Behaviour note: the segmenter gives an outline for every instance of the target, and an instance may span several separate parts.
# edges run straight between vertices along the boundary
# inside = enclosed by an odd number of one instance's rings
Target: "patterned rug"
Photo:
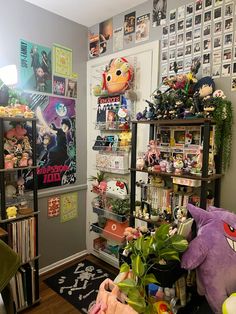
[[[87,313],[90,308],[95,302],[99,287],[102,281],[108,278],[114,279],[115,275],[107,271],[101,267],[85,259],[45,280],[45,283],[52,289],[74,306],[82,313]]]

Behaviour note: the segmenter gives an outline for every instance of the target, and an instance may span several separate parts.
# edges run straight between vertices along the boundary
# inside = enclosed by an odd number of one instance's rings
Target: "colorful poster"
[[[113,50],[115,51],[119,51],[123,49],[123,27],[120,27],[116,29],[113,32]]]
[[[149,36],[150,26],[150,15],[149,13],[141,16],[137,17],[136,28],[136,43],[142,42],[143,41],[148,40]]]
[[[106,41],[112,38],[113,32],[113,25],[112,18],[109,19],[99,24],[99,30],[100,38],[100,42]]]
[[[53,76],[53,94],[60,96],[65,96],[66,80],[65,78],[56,76]]]
[[[48,217],[50,218],[59,216],[60,212],[60,197],[58,196],[54,197],[52,197],[48,198]]]
[[[76,192],[72,192],[74,193],[69,193],[61,195],[61,209],[60,207],[61,215],[61,222],[63,223],[73,219],[77,217],[78,215],[78,193]]]
[[[68,78],[67,80],[66,78],[66,97],[77,98],[77,79]]]
[[[71,77],[72,71],[72,49],[68,48],[55,44],[53,44],[53,66],[54,75],[65,77]]]
[[[99,34],[95,34],[89,33],[89,57],[91,58],[98,57],[99,55],[100,48],[99,45]]]
[[[153,19],[152,23],[153,27],[156,27],[162,25],[166,23],[166,19],[167,5],[167,0],[153,0],[153,12],[152,19]]]
[[[51,49],[46,47],[23,40],[21,40],[20,43],[20,87],[25,90],[36,91],[47,93],[52,93],[52,81],[51,58]]]
[[[124,17],[124,34],[125,36],[131,34],[135,32],[135,24],[136,16],[136,12],[131,12],[133,13],[126,14]]]
[[[35,112],[37,119],[37,139],[36,143],[37,163],[38,166],[37,171],[38,187],[39,189],[76,183],[76,153],[75,122],[75,100],[56,97],[47,96],[40,94],[27,94],[23,96],[28,98],[30,108]],[[32,173],[26,171],[25,176],[26,185],[31,186],[32,180]]]

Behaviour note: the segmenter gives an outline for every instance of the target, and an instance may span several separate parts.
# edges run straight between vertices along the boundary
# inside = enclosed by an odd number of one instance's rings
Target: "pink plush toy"
[[[189,204],[188,205],[188,209],[195,221],[197,226],[197,237],[191,241],[187,250],[183,255],[181,263],[181,266],[186,269],[196,269],[198,291],[200,295],[205,295],[210,306],[216,314],[222,314],[222,305],[225,300],[232,293],[236,291],[236,215],[227,211],[224,209],[211,206],[207,211]]]
[[[11,129],[6,132],[5,137],[8,139],[10,139],[14,137],[18,140],[19,140],[23,139],[27,132],[27,130],[23,128],[19,123],[17,126],[16,124],[16,127]]]

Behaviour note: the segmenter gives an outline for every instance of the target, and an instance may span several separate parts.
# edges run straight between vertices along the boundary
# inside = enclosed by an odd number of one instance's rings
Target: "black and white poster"
[[[153,27],[156,27],[162,25],[166,23],[166,19],[167,5],[167,0],[153,0]]]

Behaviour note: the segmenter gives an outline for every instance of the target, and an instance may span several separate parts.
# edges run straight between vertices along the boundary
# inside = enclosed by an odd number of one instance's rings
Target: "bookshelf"
[[[13,306],[15,313],[19,313],[32,306],[39,303],[39,263],[38,240],[38,213],[37,180],[36,151],[36,118],[10,117],[0,117],[0,188],[1,192],[0,223],[0,237],[19,254],[21,260],[21,264],[15,276],[11,279],[10,284]],[[33,178],[33,185],[29,188],[25,189],[25,183],[27,179],[26,173],[30,174]],[[9,166],[6,162],[6,156],[10,156],[14,162]],[[23,132],[11,137],[10,134],[14,134],[16,126]],[[15,207],[13,214],[9,214],[8,207]],[[14,139],[14,144],[9,147],[9,142],[13,143],[12,138]],[[27,149],[24,140],[29,144]],[[23,158],[26,158],[24,162],[20,163]]]
[[[214,151],[214,128],[215,122],[210,119],[198,118],[200,119],[187,119],[165,120],[138,120],[132,121],[132,139],[131,162],[130,172],[131,174],[130,200],[131,204],[130,209],[130,225],[135,226],[135,219],[146,221],[150,226],[151,221],[142,217],[137,217],[135,210],[135,206],[137,193],[137,174],[146,175],[150,178],[157,176],[170,181],[172,186],[179,179],[184,180],[188,180],[192,182],[197,182],[197,185],[199,197],[199,206],[206,209],[207,205],[207,194],[210,185],[214,192],[214,205],[219,207],[220,201],[220,188],[221,178],[223,175],[221,172],[221,165],[220,154],[214,157],[215,168],[213,174],[209,170],[209,154]],[[193,173],[182,171],[179,173],[172,170],[171,172],[163,171],[158,168],[157,171],[150,167],[145,167],[141,169],[137,167],[138,147],[138,129],[141,124],[143,133],[143,126],[149,128],[149,139],[147,139],[147,145],[149,140],[157,140],[158,134],[162,128],[172,130],[175,128],[179,130],[186,128],[199,128],[201,134],[199,142],[199,147],[202,143],[202,167],[200,173]],[[177,147],[176,148],[176,143],[172,144],[163,144],[162,148],[158,145],[158,149],[166,151],[173,151],[173,146],[178,153],[180,153],[186,149],[198,150],[197,145],[185,148],[185,142]],[[176,194],[180,199],[190,201],[187,193],[183,192],[171,193]],[[171,207],[172,216],[173,218],[173,207]],[[164,189],[165,188],[159,188],[159,190]]]

